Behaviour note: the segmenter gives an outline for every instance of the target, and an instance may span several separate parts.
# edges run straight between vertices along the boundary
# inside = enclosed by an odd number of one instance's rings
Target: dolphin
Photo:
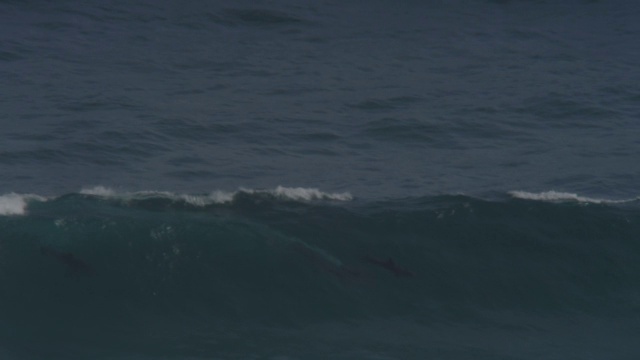
[[[414,277],[415,273],[411,271],[401,267],[397,265],[390,256],[386,261],[368,256],[365,256],[364,260],[369,263],[378,266],[387,270],[395,274],[396,277]]]
[[[40,249],[42,254],[54,258],[65,266],[66,266],[66,270],[65,275],[69,276],[76,275],[91,275],[96,274],[94,270],[91,266],[81,259],[69,252],[63,252],[47,246],[42,246]]]

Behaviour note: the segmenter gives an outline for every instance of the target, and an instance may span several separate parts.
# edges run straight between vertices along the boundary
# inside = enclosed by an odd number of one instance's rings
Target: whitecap
[[[46,198],[38,195],[32,194],[27,194],[7,193],[9,194],[0,195],[0,215],[25,215],[27,211],[28,203],[31,201],[46,201]]]
[[[552,191],[550,191],[535,193],[523,191],[511,191],[507,194],[515,198],[529,200],[553,202],[575,202],[584,203],[607,204],[623,203],[637,201],[639,198],[618,200],[594,198],[579,195],[574,193],[564,192]]]

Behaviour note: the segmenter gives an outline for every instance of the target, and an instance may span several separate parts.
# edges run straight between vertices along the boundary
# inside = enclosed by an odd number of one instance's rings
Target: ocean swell
[[[315,191],[299,190],[237,191],[230,201],[196,203],[172,193],[122,193],[97,188],[30,204],[27,213],[18,194],[6,198],[19,204],[13,212],[22,216],[0,216],[0,286],[0,342],[19,352],[30,351],[25,339],[68,355],[71,347],[83,357],[96,349],[137,349],[145,353],[149,348],[170,350],[184,345],[185,341],[209,354],[234,343],[232,332],[256,335],[273,328],[292,329],[330,323],[409,320],[433,332],[440,326],[540,326],[533,319],[572,316],[595,318],[638,317],[636,304],[640,298],[640,246],[637,241],[640,219],[639,209],[604,204],[584,205],[516,199],[488,201],[460,195],[416,198],[388,201],[347,203]],[[78,339],[92,350],[77,348]]]

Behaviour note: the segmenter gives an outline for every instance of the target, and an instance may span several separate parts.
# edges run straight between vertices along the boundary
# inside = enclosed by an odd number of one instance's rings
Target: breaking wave
[[[351,195],[300,188],[280,188],[187,196],[168,192],[120,192],[99,186],[76,193],[47,199],[34,195],[7,194],[0,197],[3,211],[0,221],[0,344],[18,359],[65,359],[110,358],[111,352],[135,358],[138,353],[199,358],[199,354],[223,354],[222,358],[235,358],[247,352],[240,339],[254,339],[259,349],[272,349],[274,336],[283,344],[314,339],[313,344],[322,344],[335,330],[314,333],[309,330],[319,326],[341,330],[342,337],[331,341],[334,353],[347,351],[340,344],[374,340],[390,353],[403,353],[401,344],[420,349],[428,338],[457,327],[491,329],[502,336],[505,328],[527,338],[532,328],[553,334],[570,315],[573,322],[590,324],[595,317],[621,325],[616,319],[637,319],[640,296],[640,208],[555,193],[526,195],[519,193],[495,202],[461,195],[409,198],[374,202],[351,201]],[[362,328],[381,328],[390,323],[396,331],[415,335],[408,339],[377,338]],[[606,334],[585,334],[589,336],[629,336],[629,328],[613,328]]]

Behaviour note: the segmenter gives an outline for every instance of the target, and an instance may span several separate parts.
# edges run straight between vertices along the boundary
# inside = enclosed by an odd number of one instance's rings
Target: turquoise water
[[[550,203],[515,194],[493,202],[464,196],[421,197],[398,201],[366,202],[351,199],[345,194],[313,194],[282,188],[272,191],[186,197],[165,193],[113,194],[98,188],[53,199],[26,201],[28,213],[0,218],[2,300],[0,338],[6,351],[16,358],[78,359],[217,358],[394,358],[507,359],[538,358],[632,358],[637,352],[640,246],[637,241],[640,218],[637,201],[614,205],[567,198]]]
[[[157,2],[0,1],[0,358],[17,359],[636,359],[639,318],[638,223],[640,131],[639,5],[623,1],[484,1],[478,0],[385,2],[279,1]]]

